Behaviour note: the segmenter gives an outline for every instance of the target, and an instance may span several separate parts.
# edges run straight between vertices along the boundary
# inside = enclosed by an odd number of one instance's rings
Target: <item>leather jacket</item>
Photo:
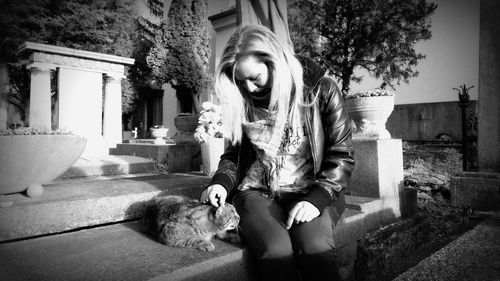
[[[347,187],[354,165],[351,134],[351,121],[345,108],[341,93],[335,82],[331,78],[324,76],[324,71],[315,64],[302,57],[298,57],[304,67],[304,102],[309,103],[315,100],[314,104],[309,107],[302,107],[302,113],[305,117],[311,148],[313,155],[315,179],[310,190],[301,200],[309,201],[321,211],[330,205],[335,205],[334,221],[337,222],[345,207],[345,201],[343,193],[343,189]],[[253,147],[248,138],[244,135],[241,142],[236,145],[229,145],[222,156],[217,170],[212,179],[211,184],[220,184],[225,187],[229,194],[229,201],[244,178],[249,167],[256,159]]]

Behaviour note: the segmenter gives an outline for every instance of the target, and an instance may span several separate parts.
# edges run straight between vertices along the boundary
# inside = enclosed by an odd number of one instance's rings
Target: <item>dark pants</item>
[[[241,234],[246,244],[256,257],[260,280],[285,280],[289,281],[296,280],[308,281],[313,280],[339,280],[338,275],[337,258],[333,235],[334,222],[331,217],[330,208],[323,209],[320,216],[307,223],[294,224],[290,230],[286,230],[285,226],[289,211],[299,199],[297,195],[280,196],[279,198],[269,199],[260,192],[248,190],[250,191],[236,192],[233,202],[241,218],[240,222]]]

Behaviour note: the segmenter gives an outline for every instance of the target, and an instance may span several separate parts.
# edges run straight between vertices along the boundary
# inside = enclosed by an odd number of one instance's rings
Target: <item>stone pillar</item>
[[[451,202],[456,205],[471,207],[475,209],[488,211],[500,209],[500,137],[500,35],[500,19],[498,15],[500,11],[500,2],[496,0],[480,0],[480,30],[479,53],[479,82],[478,113],[478,166],[479,172],[465,172],[450,177]]]
[[[500,18],[498,15],[500,11],[500,2],[496,0],[482,0],[480,4],[480,31],[479,54],[479,86],[478,109],[478,167],[480,171],[500,173],[500,101]]]
[[[42,66],[33,66],[27,65],[31,72],[30,96],[29,117],[29,127],[45,130],[51,130],[51,96],[50,73],[50,68]]]
[[[178,115],[176,106],[172,106],[177,104],[176,92],[171,86],[170,84],[164,84],[163,87],[164,92],[162,100],[163,106],[162,115],[163,125],[169,129],[169,135],[172,136],[178,133],[174,120],[177,115]]]
[[[121,89],[121,83],[122,75],[118,75],[114,74],[113,75],[107,74],[105,78],[105,87],[104,110],[103,130],[103,134],[106,144],[107,148],[116,148],[117,143],[122,143],[122,103],[121,98],[122,94]]]

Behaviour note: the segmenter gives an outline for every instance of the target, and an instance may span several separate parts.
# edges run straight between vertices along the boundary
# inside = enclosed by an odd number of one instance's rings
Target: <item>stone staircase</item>
[[[44,193],[39,198],[29,198],[21,194],[0,196],[0,273],[3,280],[255,280],[253,266],[244,245],[233,245],[217,240],[214,252],[204,252],[194,249],[183,249],[168,247],[158,243],[145,233],[139,220],[143,203],[159,193],[180,194],[197,198],[210,179],[198,172],[159,174],[154,172],[154,163],[150,160],[134,156],[114,156],[102,161],[78,161],[63,177],[44,186]],[[347,195],[347,208],[336,228],[335,234],[340,258],[341,274],[346,280],[352,278],[358,240],[366,233],[392,222],[399,217],[399,203],[390,198],[375,198]]]

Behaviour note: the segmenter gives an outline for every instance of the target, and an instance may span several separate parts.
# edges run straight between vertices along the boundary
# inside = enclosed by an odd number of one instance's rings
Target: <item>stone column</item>
[[[106,144],[108,148],[116,148],[117,143],[122,143],[122,121],[121,80],[123,76],[119,74],[106,74],[105,81],[104,115],[103,126],[103,134]]]
[[[33,66],[27,65],[31,72],[30,98],[29,115],[29,126],[35,128],[45,130],[51,130],[51,96],[50,73],[50,67],[46,66]]]
[[[500,173],[500,110],[500,35],[500,18],[498,14],[500,10],[500,2],[495,0],[485,0],[480,2],[480,31],[479,54],[479,73],[478,128],[478,167],[480,171]]]

